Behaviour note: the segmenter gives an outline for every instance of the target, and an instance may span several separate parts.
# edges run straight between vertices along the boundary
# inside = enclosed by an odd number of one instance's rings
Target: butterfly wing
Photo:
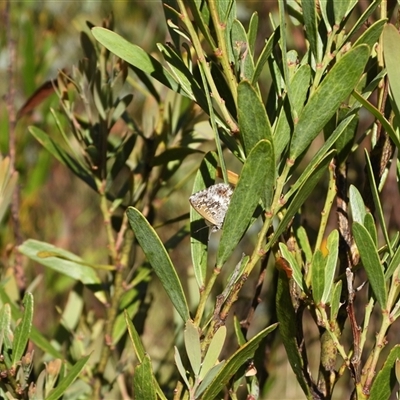
[[[212,233],[220,229],[221,229],[231,198],[233,190],[229,184],[222,183],[213,185],[206,189],[196,193],[190,196],[189,200],[192,206],[208,223],[212,225]]]

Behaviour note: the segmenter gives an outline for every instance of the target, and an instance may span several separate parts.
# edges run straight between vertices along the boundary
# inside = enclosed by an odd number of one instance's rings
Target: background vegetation
[[[380,1],[179,2],[10,2],[2,4],[1,78],[0,137],[0,214],[1,226],[0,397],[7,398],[191,398],[317,398],[395,398],[399,389],[399,260],[398,111],[400,100],[398,61],[400,50],[396,3]],[[189,207],[189,195],[213,184],[217,178],[235,187],[222,232],[209,236],[202,218]]]

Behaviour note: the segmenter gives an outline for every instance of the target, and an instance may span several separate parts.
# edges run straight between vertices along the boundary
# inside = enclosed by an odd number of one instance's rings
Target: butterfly
[[[215,184],[203,190],[193,194],[189,197],[189,201],[196,212],[200,214],[206,221],[207,225],[211,226],[211,232],[215,232],[221,229],[223,224],[233,191],[233,189],[229,184],[223,183]]]

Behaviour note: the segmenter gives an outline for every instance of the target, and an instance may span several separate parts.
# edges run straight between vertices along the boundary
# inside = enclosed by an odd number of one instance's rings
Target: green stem
[[[236,107],[237,105],[237,83],[236,78],[231,67],[228,55],[226,28],[226,22],[220,20],[217,9],[216,0],[209,0],[208,3],[209,8],[211,17],[214,25],[218,43],[219,48],[213,48],[214,55],[218,58],[221,63],[223,70],[235,102]]]
[[[321,249],[322,241],[325,233],[328,220],[333,203],[336,193],[335,175],[334,172],[335,167],[332,162],[329,167],[329,186],[324,207],[321,216],[321,222],[316,242],[314,251]]]
[[[363,386],[363,392],[366,393],[370,390],[373,380],[376,375],[376,367],[381,353],[386,343],[386,334],[391,324],[388,313],[385,311],[383,314],[383,319],[381,327],[379,332],[377,335],[375,347],[372,352],[372,353],[365,364],[370,366],[367,369],[363,367],[363,370],[366,370],[366,375],[365,382]]]
[[[226,107],[224,99],[222,99],[219,93],[214,81],[202,47],[199,39],[192,23],[187,13],[185,5],[182,0],[177,0],[179,7],[181,12],[180,17],[182,21],[185,25],[188,31],[199,60],[205,74],[212,93],[213,98],[215,99],[224,118],[229,127],[232,132],[238,132],[238,127],[232,118],[229,112]],[[234,97],[235,101],[237,97],[236,94]]]
[[[96,398],[101,398],[101,393],[102,381],[104,374],[111,352],[111,347],[114,343],[112,337],[115,321],[117,317],[121,297],[124,291],[123,286],[123,274],[124,266],[121,262],[119,253],[117,249],[115,240],[111,224],[111,213],[108,207],[105,189],[105,180],[100,183],[98,181],[98,188],[100,196],[100,205],[103,216],[108,242],[109,255],[112,265],[116,266],[113,282],[114,291],[111,299],[111,303],[106,314],[105,332],[104,339],[105,341],[101,350],[100,359],[97,367],[95,384],[93,392]]]
[[[199,304],[194,321],[195,326],[200,326],[201,320],[203,316],[204,311],[207,300],[210,294],[214,284],[221,270],[220,268],[214,268],[212,275],[209,280],[205,289],[201,294]]]
[[[334,344],[345,363],[346,365],[349,369],[351,368],[351,364],[348,356],[344,348],[341,344],[335,333],[332,329],[326,314],[325,309],[318,307],[324,326],[331,338]]]

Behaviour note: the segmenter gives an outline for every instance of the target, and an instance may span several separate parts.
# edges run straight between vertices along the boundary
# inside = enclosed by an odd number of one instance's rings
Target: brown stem
[[[16,57],[15,42],[12,37],[12,33],[10,13],[11,2],[8,0],[6,4],[5,16],[6,24],[9,59],[9,63],[7,72],[8,76],[8,89],[6,97],[6,101],[9,123],[9,148],[11,175],[16,173],[15,165],[16,161],[16,122],[17,124],[15,105],[15,81],[14,72],[16,68]],[[20,203],[20,194],[18,184],[14,190],[11,208],[11,217],[13,226],[15,242],[17,246],[22,243],[22,237],[20,229],[19,213]],[[19,291],[20,291],[22,295],[26,287],[26,278],[23,270],[22,261],[22,254],[18,252],[15,252],[14,274]]]
[[[251,306],[249,310],[245,319],[240,322],[241,328],[242,326],[242,331],[245,337],[253,319],[255,311],[261,300],[259,296],[261,292],[266,272],[266,268],[268,263],[268,257],[264,257],[261,264],[261,268],[259,274],[255,289],[255,292],[253,297]]]

